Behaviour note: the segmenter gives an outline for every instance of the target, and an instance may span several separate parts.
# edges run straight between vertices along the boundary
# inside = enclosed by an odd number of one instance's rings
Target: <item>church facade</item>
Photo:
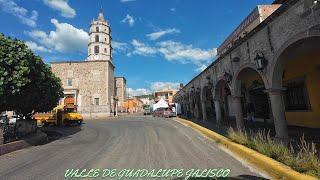
[[[90,25],[88,49],[88,56],[86,60],[82,61],[68,61],[52,62],[51,67],[54,74],[61,79],[64,90],[64,98],[59,101],[62,106],[66,97],[74,99],[74,104],[76,104],[80,113],[86,118],[90,119],[93,118],[102,118],[114,115],[114,112],[117,111],[118,100],[117,95],[118,90],[115,84],[115,80],[114,73],[115,67],[112,62],[111,29],[102,12],[100,12],[98,18],[93,20]],[[126,87],[122,87],[122,89],[126,89]]]

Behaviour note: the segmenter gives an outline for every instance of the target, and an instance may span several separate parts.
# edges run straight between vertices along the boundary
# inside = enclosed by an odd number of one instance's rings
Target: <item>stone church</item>
[[[123,103],[118,100],[122,101],[125,99],[122,94],[125,94],[126,84],[122,83],[116,86],[116,82],[120,79],[124,79],[124,77],[118,78],[114,76],[115,67],[112,62],[113,58],[112,59],[111,30],[109,24],[105,19],[102,10],[97,19],[92,20],[90,27],[88,49],[88,56],[86,60],[82,61],[66,61],[52,62],[51,65],[52,70],[56,76],[60,78],[62,82],[64,90],[64,98],[59,101],[62,106],[66,97],[73,99],[74,104],[76,104],[78,108],[77,110],[86,118],[102,118],[110,116],[113,116],[115,111],[118,112],[118,106]],[[122,98],[116,98],[118,93]]]

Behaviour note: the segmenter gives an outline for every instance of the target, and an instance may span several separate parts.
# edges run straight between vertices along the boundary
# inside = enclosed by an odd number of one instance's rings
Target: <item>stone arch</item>
[[[240,99],[242,113],[244,117],[247,117],[247,120],[252,120],[253,122],[258,121],[268,122],[272,124],[270,102],[268,96],[266,92],[269,86],[268,80],[265,75],[262,71],[257,70],[255,64],[251,63],[246,63],[239,68],[235,73],[232,83],[233,95]],[[248,110],[248,106],[252,107],[253,106],[255,110],[254,115],[250,114]]]
[[[213,90],[214,91],[213,95],[214,97],[212,98],[216,99],[220,99],[219,98],[222,94],[221,95],[221,90],[222,86],[224,88],[228,88],[230,91],[231,94],[231,88],[227,82],[222,78],[220,78],[215,84]]]
[[[212,91],[213,87],[209,85],[207,85],[202,87],[202,101],[204,110],[203,110],[206,115],[207,120],[209,120],[214,119],[215,115],[214,104],[213,100]]]
[[[270,82],[270,88],[277,89],[282,89],[282,74],[284,69],[287,62],[282,56],[285,56],[290,50],[291,49],[296,47],[300,44],[304,42],[309,40],[318,42],[318,46],[319,45],[320,39],[320,24],[318,24],[307,30],[303,32],[299,33],[295,35],[283,44],[280,48],[275,54],[272,60],[272,62],[270,66],[270,72],[268,76],[269,76]],[[311,47],[310,45],[310,50],[313,49],[312,45]]]
[[[272,96],[277,97],[274,104],[275,108],[273,108],[276,113],[278,108],[276,104],[281,104],[281,114],[283,121],[279,127],[285,126],[287,124],[296,126],[309,127],[313,128],[320,127],[320,124],[318,120],[320,118],[318,106],[320,99],[319,94],[320,88],[319,84],[320,80],[320,58],[319,60],[320,52],[320,24],[316,25],[303,32],[296,34],[288,41],[283,44],[276,53],[270,67],[269,77],[270,81],[270,92],[277,92],[282,95],[275,94]]]
[[[238,70],[234,73],[234,77],[232,81],[231,86],[232,87],[231,89],[235,92],[237,92],[237,90],[239,87],[239,83],[236,82],[239,80],[239,79],[242,72],[247,69],[251,69],[257,73],[261,78],[267,90],[269,87],[269,82],[266,76],[262,72],[257,70],[255,64],[253,63],[246,63],[244,64],[238,68]]]

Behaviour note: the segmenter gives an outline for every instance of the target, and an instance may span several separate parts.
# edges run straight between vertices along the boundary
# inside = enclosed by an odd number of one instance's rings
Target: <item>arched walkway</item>
[[[270,98],[272,106],[274,119],[276,128],[277,136],[284,137],[288,136],[287,128],[287,124],[297,126],[316,128],[320,128],[320,109],[319,105],[320,101],[320,57],[320,33],[317,28],[312,28],[308,31],[297,35],[289,41],[285,43],[276,54],[272,64],[271,65],[271,71],[269,77],[271,81]]]
[[[270,107],[270,103],[268,93],[266,93],[267,81],[264,75],[256,69],[254,64],[250,64],[248,63],[239,68],[239,69],[235,74],[232,85],[236,96],[240,98],[241,105],[241,109],[244,119],[244,123],[247,128],[252,128],[256,129],[258,127],[265,128],[269,128],[273,126],[268,126],[268,124],[273,124]]]
[[[203,119],[206,115],[206,119],[205,120],[213,121],[215,118],[215,114],[214,103],[212,93],[212,87],[208,86],[204,86],[202,90],[202,103],[203,117]],[[205,116],[204,115],[205,113]]]

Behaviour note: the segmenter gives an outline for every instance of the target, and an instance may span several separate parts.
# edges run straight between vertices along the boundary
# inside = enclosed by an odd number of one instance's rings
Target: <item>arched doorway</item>
[[[273,65],[272,78],[272,88],[284,89],[283,95],[285,110],[285,118],[288,125],[301,127],[314,128],[320,128],[320,92],[320,34],[318,31],[318,35],[311,36],[312,33],[306,33],[304,38],[302,34],[298,37],[303,37],[296,40],[294,42],[286,43],[279,53]]]
[[[75,99],[74,95],[66,95],[65,99],[64,100],[64,105],[66,106],[71,105],[75,105]]]
[[[214,103],[212,93],[212,87],[208,86],[205,86],[204,88],[203,86],[202,95],[204,103],[205,111],[207,116],[207,120],[212,121],[215,119],[215,114]]]
[[[273,129],[273,122],[271,113],[270,102],[269,97],[266,91],[265,78],[263,79],[261,74],[256,70],[254,64],[248,64],[241,68],[235,75],[236,77],[233,88],[240,94],[242,109],[246,127],[258,129],[263,128]]]

